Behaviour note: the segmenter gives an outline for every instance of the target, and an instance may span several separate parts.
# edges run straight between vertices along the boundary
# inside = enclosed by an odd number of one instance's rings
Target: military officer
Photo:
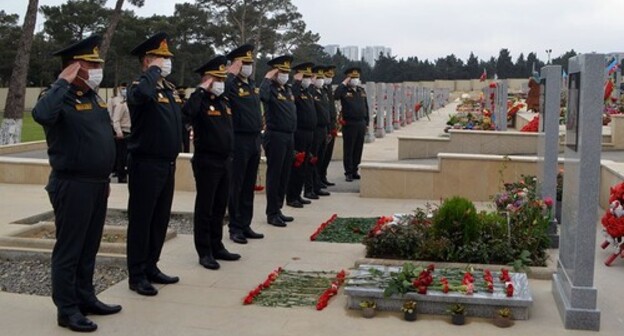
[[[132,50],[131,55],[138,56],[143,74],[129,87],[127,101],[131,117],[131,134],[128,140],[129,193],[128,210],[129,219],[127,243],[127,257],[130,289],[141,295],[153,296],[159,292],[151,283],[170,284],[179,282],[179,277],[165,275],[157,266],[163,245],[170,216],[174,190],[175,162],[182,145],[180,99],[173,84],[164,79],[171,73],[171,58],[173,54],[169,51],[166,33],[161,32],[152,36]]]
[[[313,74],[312,78],[313,84],[309,89],[313,98],[317,118],[317,123],[314,131],[314,135],[311,152],[313,157],[310,160],[310,172],[306,181],[306,191],[313,193],[318,196],[330,196],[329,192],[322,189],[328,187],[321,181],[319,167],[319,158],[323,158],[329,132],[329,127],[330,119],[329,106],[330,102],[325,91],[323,89],[325,77],[325,66],[317,65],[312,70]]]
[[[109,176],[113,168],[115,157],[115,146],[111,131],[111,122],[105,103],[95,92],[102,79],[101,59],[97,50],[102,38],[94,35],[54,53],[62,58],[63,70],[55,83],[41,96],[32,113],[34,120],[44,127],[48,149],[49,161],[52,169],[46,189],[55,213],[56,241],[51,258],[52,298],[57,308],[57,322],[59,326],[68,328],[74,331],[87,332],[96,330],[98,326],[84,315],[90,314],[103,315],[118,313],[122,308],[118,305],[107,305],[98,300],[94,292],[93,277],[96,254],[100,244],[110,188]]]
[[[305,182],[309,179],[311,184],[311,178],[310,161],[315,127],[317,123],[317,119],[314,101],[309,89],[312,81],[312,71],[313,63],[306,62],[296,65],[293,69],[295,72],[292,90],[294,97],[296,107],[297,119],[297,127],[294,136],[295,160],[291,168],[291,174],[288,186],[286,201],[289,206],[302,209],[303,205],[301,195]],[[306,190],[305,197],[311,199],[318,199],[311,187]]]
[[[287,55],[274,58],[267,63],[273,70],[268,71],[260,86],[260,98],[264,105],[266,128],[263,141],[267,159],[266,188],[267,205],[266,210],[267,220],[269,224],[279,227],[285,227],[287,222],[294,220],[294,218],[283,214],[281,210],[283,204],[293,159],[294,142],[293,135],[297,127],[297,118],[295,102],[290,86],[287,84],[293,58]]]
[[[196,195],[194,213],[194,241],[200,264],[206,268],[216,270],[220,267],[216,259],[232,261],[240,259],[240,255],[231,253],[225,248],[222,242],[223,221],[228,199],[233,147],[232,117],[227,97],[224,97],[227,60],[225,56],[220,55],[215,57],[194,71],[202,76],[201,82],[184,106],[183,113],[185,120],[189,121],[194,131],[194,152],[192,160],[192,166],[196,184]]]
[[[360,86],[360,76],[361,72],[360,68],[354,67],[345,71],[346,78],[337,88],[334,95],[336,100],[340,100],[342,108],[341,111],[343,142],[343,163],[346,181],[350,182],[356,179],[361,179],[358,173],[358,169],[361,159],[366,130],[369,120],[369,112],[365,90]]]
[[[263,234],[254,232],[250,227],[253,216],[254,188],[261,155],[260,151],[261,141],[260,135],[262,130],[262,115],[260,106],[259,89],[255,87],[255,82],[252,78],[254,62],[253,54],[254,46],[249,44],[245,44],[231,51],[227,56],[228,60],[232,62],[228,70],[228,76],[226,80],[226,94],[232,110],[232,115],[234,135],[234,147],[232,175],[229,203],[228,207],[230,240],[240,244],[246,244],[248,239],[263,239]]]
[[[327,179],[327,169],[332,159],[335,140],[338,130],[337,114],[332,85],[332,81],[335,74],[335,65],[330,65],[325,68],[325,77],[323,89],[328,97],[329,117],[329,130],[330,136],[326,145],[322,158],[320,158],[319,169],[320,178],[322,183],[328,186],[333,186],[336,184],[331,182]]]

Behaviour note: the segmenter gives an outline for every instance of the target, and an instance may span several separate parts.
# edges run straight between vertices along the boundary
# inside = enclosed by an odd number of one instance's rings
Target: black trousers
[[[267,217],[271,217],[279,215],[283,206],[284,200],[289,178],[291,166],[293,162],[294,141],[292,133],[281,132],[268,130],[264,135],[263,141],[267,160],[266,187],[266,195],[267,199],[266,212]]]
[[[294,135],[295,151],[305,153],[305,158],[301,165],[297,167],[294,166],[294,161],[291,167],[291,175],[288,183],[287,200],[292,201],[298,200],[301,196],[305,181],[310,169],[309,160],[310,159],[309,154],[312,149],[314,133],[313,131],[303,130],[297,130]]]
[[[260,159],[260,134],[248,133],[236,133],[234,137],[234,148],[228,210],[229,216],[229,230],[230,234],[241,233],[249,229],[253,216],[254,191]]]
[[[127,142],[126,138],[129,133],[124,133],[124,138],[119,139],[117,138],[115,139],[116,149],[115,172],[119,180],[120,181],[124,181],[127,177]]]
[[[96,182],[56,177],[53,171],[46,187],[55,214],[56,242],[52,253],[51,266],[52,288],[52,298],[60,315],[69,315],[79,312],[79,305],[91,303],[97,300],[93,284],[93,277],[96,255],[99,248],[105,219],[109,190],[109,182]]]
[[[328,167],[332,159],[334,147],[335,139],[333,135],[325,147],[325,152],[324,150],[323,156],[320,160],[318,168],[321,179],[327,179],[327,173]]]
[[[189,153],[190,151],[190,130],[188,126],[184,124],[183,123],[181,131],[182,137],[182,152],[185,153]]]
[[[317,127],[314,132],[314,134],[311,149],[310,151],[315,158],[316,163],[311,162],[309,168],[306,173],[305,188],[306,193],[319,191],[322,187],[318,170],[319,158],[324,154],[324,149],[327,133],[327,129],[324,127]]]
[[[208,158],[200,157],[195,153],[192,162],[192,166],[196,184],[196,195],[194,211],[194,241],[196,250],[200,258],[206,256],[223,249],[222,239],[224,215],[228,201],[232,163],[232,158]]]
[[[147,274],[153,274],[158,272],[157,264],[162,250],[171,213],[171,207],[173,198],[175,174],[175,161],[156,160],[133,157],[130,153],[128,162],[129,172],[129,181],[128,186],[129,190],[128,213],[129,220],[127,240],[127,260],[129,275],[129,282],[134,283],[146,279]]]
[[[366,130],[367,125],[363,122],[347,122],[347,124],[343,126],[342,130],[343,138],[343,163],[345,175],[352,175],[357,173],[359,165],[361,161]]]

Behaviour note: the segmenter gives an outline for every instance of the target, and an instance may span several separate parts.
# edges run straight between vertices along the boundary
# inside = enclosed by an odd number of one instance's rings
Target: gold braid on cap
[[[160,42],[159,48],[150,50],[146,52],[146,54],[151,55],[161,56],[165,56],[169,57],[173,56],[168,47],[167,41],[168,40],[164,39]]]
[[[219,69],[207,71],[203,74],[213,75],[212,76],[223,78],[227,77],[227,74],[225,65],[221,64],[219,67]]]
[[[73,56],[73,59],[78,60],[82,60],[90,62],[100,63],[104,63],[104,60],[100,58],[99,51],[99,49],[96,45],[92,51],[92,53],[90,54],[77,55]]]

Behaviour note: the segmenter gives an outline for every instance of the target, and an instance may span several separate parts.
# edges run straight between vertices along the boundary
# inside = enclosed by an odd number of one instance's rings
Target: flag
[[[487,73],[485,67],[483,71],[483,72],[480,77],[479,80],[481,82],[485,81],[487,78]]]
[[[610,98],[614,88],[614,84],[612,80],[607,80],[607,83],[605,84],[604,91],[604,100],[606,100]]]
[[[613,57],[612,61],[607,65],[606,70],[607,74],[610,75],[614,73],[617,69],[618,67],[617,62],[615,57]]]

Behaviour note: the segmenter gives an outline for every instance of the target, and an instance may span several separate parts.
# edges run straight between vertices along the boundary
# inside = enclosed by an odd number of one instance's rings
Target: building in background
[[[335,55],[340,47],[339,45],[335,44],[330,44],[332,45],[327,45],[323,47],[325,52],[331,57]]]
[[[391,48],[389,48],[382,46],[366,46],[368,47],[362,48],[362,57],[370,66],[374,66],[377,59],[378,59],[380,54],[382,54],[385,56],[390,56],[391,54]]]
[[[342,55],[343,55],[348,59],[352,61],[358,61],[360,60],[359,55],[359,48],[356,46],[345,46],[339,48]]]

